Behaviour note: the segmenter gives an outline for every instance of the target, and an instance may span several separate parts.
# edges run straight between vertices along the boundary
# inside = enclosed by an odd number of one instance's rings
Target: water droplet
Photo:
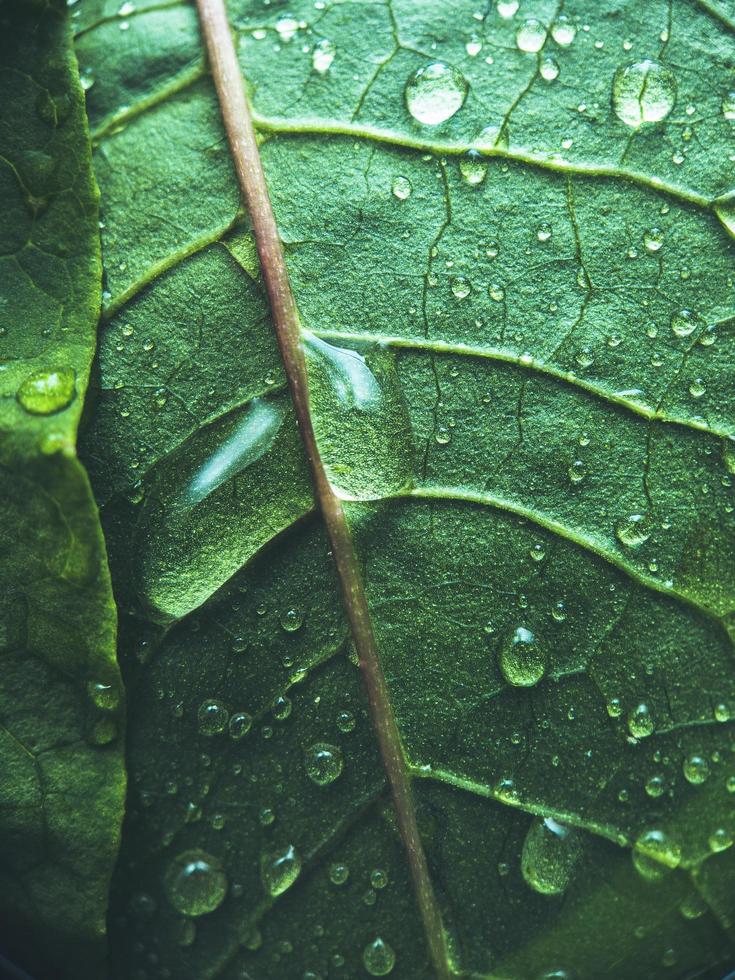
[[[551,28],[551,34],[554,41],[561,47],[569,47],[573,42],[576,36],[577,28],[573,21],[565,15],[561,15],[556,19]]]
[[[721,106],[724,118],[728,120],[735,120],[735,91],[729,91],[723,98]]]
[[[415,71],[409,78],[406,84],[404,93],[407,108],[414,119],[423,124],[436,126],[451,118],[463,105],[468,91],[468,83],[462,74],[455,68],[439,62],[434,62]]]
[[[87,67],[80,71],[80,81],[83,91],[87,91],[92,88],[95,82],[95,74],[92,68]]]
[[[227,727],[229,720],[229,712],[226,707],[216,700],[206,700],[200,706],[197,713],[198,727],[200,734],[207,736],[213,736],[224,732]]]
[[[328,72],[334,60],[336,53],[336,46],[332,41],[326,38],[322,38],[315,45],[312,51],[312,65],[314,70],[321,74]]]
[[[474,186],[481,184],[484,180],[487,173],[488,165],[481,154],[476,150],[469,150],[464,156],[460,158],[459,165],[460,174],[467,184]]]
[[[688,389],[691,396],[695,398],[700,398],[706,393],[706,385],[702,378],[696,377],[690,384]]]
[[[659,798],[665,792],[665,781],[663,777],[659,775],[652,775],[646,782],[645,787],[646,793],[652,798]]]
[[[619,718],[622,712],[622,707],[620,699],[616,697],[611,697],[606,704],[606,708],[608,715],[612,718]]]
[[[650,736],[654,730],[654,720],[646,703],[640,703],[630,711],[627,721],[629,731],[631,735],[638,739]]]
[[[504,19],[510,19],[517,13],[519,6],[519,0],[497,0],[496,7],[498,15]]]
[[[408,178],[404,176],[396,176],[393,180],[391,187],[393,195],[400,200],[405,200],[409,198],[412,192],[412,186]]]
[[[75,381],[75,372],[68,368],[60,368],[54,370],[34,372],[26,377],[17,390],[16,398],[23,409],[32,414],[41,415],[48,415],[65,409],[73,400],[76,394]]]
[[[567,617],[567,613],[565,603],[561,601],[556,602],[552,608],[551,615],[555,622],[560,623],[565,621]]]
[[[244,737],[251,730],[253,719],[247,712],[237,712],[231,716],[229,723],[229,733],[231,738],[238,740]]]
[[[542,561],[545,557],[546,553],[544,546],[541,544],[536,544],[531,548],[529,552],[530,556],[533,561],[538,562]]]
[[[116,685],[99,682],[89,682],[87,688],[90,698],[97,709],[103,711],[114,711],[119,707],[120,701],[120,694]]]
[[[502,302],[505,297],[505,290],[503,286],[496,283],[490,285],[488,288],[488,292],[491,299],[496,302]]]
[[[541,242],[547,242],[552,236],[553,230],[551,224],[547,222],[542,222],[537,229],[537,239]]]
[[[567,472],[570,481],[574,484],[578,484],[582,482],[586,475],[586,467],[582,460],[575,460],[569,467]]]
[[[722,826],[714,830],[710,835],[708,839],[709,848],[714,854],[725,850],[731,847],[733,843],[733,838],[730,832]]]
[[[700,320],[696,313],[688,309],[682,309],[674,313],[671,318],[671,328],[674,334],[679,337],[686,337],[692,334],[699,324]]]
[[[521,859],[521,868],[524,879],[529,886],[541,894],[554,895],[563,893],[571,880],[577,862],[582,852],[582,845],[579,832],[550,818],[535,818],[531,824],[524,841]]]
[[[285,695],[278,695],[272,703],[271,708],[273,716],[277,721],[285,721],[290,717],[292,710],[292,703],[290,698]]]
[[[710,773],[710,768],[706,759],[702,756],[696,753],[688,756],[683,763],[683,772],[685,777],[690,784],[699,785],[705,782]]]
[[[349,870],[348,866],[342,863],[337,862],[330,864],[329,871],[329,878],[332,883],[339,886],[346,883],[349,877]]]
[[[594,356],[591,350],[585,347],[580,350],[575,356],[575,361],[580,368],[584,370],[590,367],[594,362]]]
[[[337,715],[336,722],[337,728],[342,732],[346,734],[351,732],[355,729],[356,721],[354,715],[349,711],[342,711]]]
[[[459,300],[465,299],[472,292],[472,284],[468,279],[462,276],[456,276],[458,277],[453,277],[450,283],[450,287],[453,294]]]
[[[499,663],[501,671],[506,682],[514,686],[534,686],[543,676],[546,669],[546,655],[545,651],[533,632],[523,627],[518,627],[504,640],[500,648],[499,657]]]
[[[261,855],[261,880],[267,892],[273,897],[280,895],[293,885],[300,873],[302,865],[301,858],[292,844],[279,851]]]
[[[683,917],[687,919],[698,919],[708,911],[708,907],[704,899],[697,892],[693,892],[682,901],[679,908]]]
[[[671,70],[651,60],[643,60],[618,69],[614,75],[612,89],[612,104],[614,112],[621,121],[630,127],[637,128],[644,123],[658,122],[666,118],[672,110],[676,96],[676,80]]]
[[[299,608],[289,608],[280,616],[280,624],[283,630],[287,632],[295,632],[299,630],[303,624],[305,616],[304,610]]]
[[[634,865],[643,878],[653,881],[658,880],[665,876],[667,872],[677,868],[681,860],[681,849],[665,832],[659,829],[649,829],[641,834],[635,842],[632,854]]]
[[[226,895],[228,883],[221,861],[203,850],[193,849],[184,852],[174,859],[165,873],[164,884],[167,896],[172,906],[183,915],[194,917],[210,913],[221,905]]]
[[[287,43],[291,41],[296,34],[299,28],[299,22],[292,16],[288,15],[284,15],[277,20],[275,27],[281,41]]]
[[[542,59],[539,70],[542,78],[548,82],[552,82],[558,78],[560,71],[558,62],[552,56],[547,56]]]
[[[371,872],[370,879],[370,883],[374,889],[380,890],[386,887],[389,881],[387,873],[381,869],[375,869]]]
[[[317,742],[307,748],[305,754],[305,766],[308,777],[319,786],[326,786],[334,782],[341,774],[343,770],[343,756],[340,748],[325,742]]]
[[[651,532],[650,524],[646,515],[636,514],[632,514],[618,521],[615,527],[615,533],[620,543],[627,547],[636,548],[642,545],[649,539]]]
[[[650,252],[655,252],[659,251],[663,244],[664,236],[662,230],[656,226],[645,231],[643,238],[646,249]]]
[[[729,709],[726,703],[722,702],[716,704],[713,710],[714,717],[719,722],[725,722],[729,721],[731,717]]]
[[[520,51],[528,53],[536,53],[541,50],[545,42],[547,33],[546,27],[537,19],[532,18],[525,21],[518,29],[516,33],[516,45]]]
[[[465,44],[465,49],[468,56],[473,58],[477,56],[482,49],[482,41],[474,34]]]
[[[391,946],[379,937],[377,937],[364,948],[362,957],[365,970],[372,976],[384,976],[389,974],[393,969],[396,959],[395,953]]]

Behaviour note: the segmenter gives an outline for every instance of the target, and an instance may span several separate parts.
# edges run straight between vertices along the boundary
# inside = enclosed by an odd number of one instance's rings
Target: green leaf
[[[3,109],[0,124],[0,193],[3,215],[0,256],[0,478],[3,572],[0,630],[3,681],[0,693],[0,921],[0,948],[40,975],[59,977],[100,976],[105,959],[104,936],[109,884],[119,842],[125,786],[120,715],[122,692],[115,654],[116,615],[97,510],[85,472],[76,457],[76,435],[95,345],[100,299],[100,267],[97,199],[84,106],[68,23],[57,4],[0,4],[0,90]]]
[[[313,424],[328,475],[345,503],[415,796],[432,882],[450,940],[450,968],[462,975],[620,977],[721,976],[735,957],[732,910],[735,528],[733,497],[732,245],[728,201],[733,188],[731,78],[735,39],[723,4],[650,2],[501,2],[483,10],[464,2],[398,0],[384,4],[230,4],[230,16],[261,136],[262,155],[304,332]],[[131,706],[129,760],[134,785],[114,893],[115,950],[121,977],[132,977],[153,958],[177,977],[377,976],[395,955],[394,976],[426,977],[431,970],[323,535],[312,499],[212,83],[205,73],[194,9],[143,5],[117,18],[102,4],[82,12],[78,40],[102,197],[107,292],[96,407],[84,441],[127,620],[125,650]],[[206,912],[185,892],[197,859]]]

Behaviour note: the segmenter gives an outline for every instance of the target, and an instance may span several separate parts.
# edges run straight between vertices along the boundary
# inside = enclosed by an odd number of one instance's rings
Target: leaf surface
[[[115,653],[116,617],[99,517],[86,474],[76,456],[76,436],[95,346],[100,297],[98,206],[84,105],[68,22],[57,4],[0,4],[0,87],[3,110],[0,125],[0,181],[3,216],[0,253],[0,509],[3,567],[0,632],[3,681],[0,692],[0,871],[0,945],[40,977],[99,976],[105,965],[105,926],[109,884],[119,841],[125,788],[120,715],[122,693]]]
[[[386,676],[411,772],[432,878],[451,940],[451,968],[466,975],[532,978],[562,970],[585,977],[721,975],[733,956],[729,879],[732,809],[733,417],[730,67],[733,27],[715,4],[695,3],[502,3],[479,13],[470,3],[231,4],[229,8],[262,139],[261,151],[304,330],[314,426],[329,477],[346,502]],[[107,296],[98,403],[84,444],[127,609],[133,792],[115,898],[120,976],[132,976],[148,955],[181,977],[357,975],[375,968],[376,936],[394,948],[397,977],[427,976],[427,962],[360,690],[292,419],[258,272],[191,7],[174,3],[116,17],[93,3],[79,17],[78,57],[93,83],[87,93],[103,207]],[[229,891],[210,913],[182,918],[170,887],[177,859],[199,848],[224,867]],[[466,91],[462,106],[436,126],[410,113],[415,74],[440,61],[455,88],[425,95],[424,118]],[[322,742],[340,751],[344,769],[326,786],[309,777],[311,751]],[[269,893],[268,863],[294,846],[301,871],[278,895]]]

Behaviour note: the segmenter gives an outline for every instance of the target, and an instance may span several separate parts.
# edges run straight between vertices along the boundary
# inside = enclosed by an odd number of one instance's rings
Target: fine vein
[[[441,919],[417,825],[411,782],[377,649],[361,575],[342,506],[329,484],[318,451],[310,415],[306,363],[300,339],[299,320],[258,150],[252,119],[227,19],[223,0],[197,0],[204,40],[240,187],[249,213],[271,309],[276,334],[318,502],[332,548],[345,607],[368,696],[368,700],[405,847],[435,974],[440,978],[449,978],[448,959]]]

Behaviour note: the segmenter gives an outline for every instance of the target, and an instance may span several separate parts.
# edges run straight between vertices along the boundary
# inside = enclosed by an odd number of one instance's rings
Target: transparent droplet
[[[488,288],[488,292],[491,299],[496,302],[502,302],[505,297],[505,288],[501,285],[496,283],[490,285]]]
[[[474,34],[465,44],[465,49],[468,56],[473,58],[477,56],[482,49],[482,41]]]
[[[231,716],[229,723],[229,733],[231,738],[238,740],[244,737],[251,729],[253,721],[252,716],[245,712],[237,712]]]
[[[592,352],[589,348],[582,348],[575,356],[575,361],[580,368],[584,370],[590,367],[594,362],[594,356]]]
[[[371,886],[375,889],[381,890],[387,886],[389,880],[386,872],[381,869],[375,869],[371,872],[370,879]]]
[[[349,877],[349,870],[348,866],[340,862],[333,862],[329,868],[329,878],[332,883],[339,886],[346,883]]]
[[[718,853],[731,847],[733,843],[733,838],[731,833],[723,827],[718,827],[708,836],[708,843],[710,850],[714,853]]]
[[[206,700],[200,706],[197,713],[198,727],[200,734],[207,736],[213,736],[224,732],[227,727],[229,720],[229,712],[225,706],[216,700]]]
[[[499,653],[499,665],[504,678],[508,683],[514,686],[533,686],[544,676],[547,659],[545,650],[533,632],[523,627],[518,627],[502,642]]]
[[[620,699],[616,697],[611,697],[606,704],[606,708],[608,715],[612,718],[619,718],[622,712],[622,705]]]
[[[662,230],[656,226],[645,231],[643,238],[646,249],[650,252],[655,252],[659,251],[663,244],[664,236]]]
[[[692,397],[699,398],[705,394],[706,390],[706,385],[702,378],[698,377],[698,378],[693,379],[689,386],[689,392]]]
[[[219,859],[202,850],[193,849],[184,852],[175,858],[166,871],[164,879],[164,885],[167,896],[172,906],[183,915],[194,917],[212,912],[222,904],[228,888],[227,876]]]
[[[497,0],[496,9],[499,16],[504,19],[510,19],[515,15],[519,7],[519,0]]]
[[[723,115],[726,120],[735,120],[735,91],[729,91],[723,98],[721,105]]]
[[[286,695],[278,695],[272,703],[271,708],[273,716],[277,721],[285,721],[290,717],[292,710],[292,703],[290,698]]]
[[[480,153],[476,150],[470,150],[464,156],[460,158],[459,165],[460,174],[467,184],[474,186],[481,184],[484,180],[487,174],[488,164]]]
[[[339,747],[323,742],[317,742],[307,748],[305,754],[305,766],[308,777],[316,784],[320,786],[326,786],[334,782],[342,773],[344,764],[342,752]]]
[[[650,736],[654,730],[654,720],[648,707],[645,703],[640,703],[630,711],[627,719],[628,729],[631,735],[638,739]]]
[[[683,764],[683,773],[688,782],[694,785],[700,785],[706,781],[710,773],[709,762],[701,755],[694,753],[686,758]]]
[[[552,237],[553,231],[551,224],[548,222],[542,222],[537,229],[537,239],[541,242],[547,242]]]
[[[450,284],[451,291],[455,297],[460,300],[465,299],[472,292],[472,283],[465,277],[462,276],[452,277]]]
[[[287,43],[291,41],[296,34],[299,28],[299,22],[292,16],[288,15],[284,15],[277,20],[275,27],[281,41]]]
[[[337,715],[336,722],[337,728],[343,733],[349,733],[354,730],[356,723],[354,715],[349,711],[342,711]]]
[[[409,198],[412,192],[412,186],[408,178],[399,175],[394,178],[391,187],[393,195],[400,200],[405,200]]]
[[[692,311],[688,309],[682,309],[675,312],[671,318],[671,328],[673,333],[679,337],[686,337],[692,334],[700,323],[699,317]]]
[[[723,702],[719,702],[714,706],[713,712],[715,719],[719,722],[726,722],[730,720],[731,716],[730,711],[727,704]]]
[[[545,42],[547,33],[546,27],[537,19],[532,18],[525,21],[518,29],[516,33],[516,44],[519,50],[528,53],[537,53],[543,46]]]
[[[362,959],[366,972],[372,976],[385,976],[392,972],[396,959],[395,953],[391,946],[379,937],[377,937],[364,948]]]
[[[646,782],[645,787],[646,793],[652,798],[658,798],[664,793],[666,784],[664,778],[659,775],[652,775]]]
[[[645,123],[659,122],[667,117],[673,108],[676,96],[676,79],[671,70],[654,61],[647,59],[618,69],[615,73],[612,86],[612,104],[614,112],[621,121],[632,128],[637,128]]]
[[[94,705],[98,710],[105,711],[114,711],[120,706],[120,693],[116,685],[99,682],[89,682],[87,686],[88,693]]]
[[[707,913],[708,907],[705,901],[698,892],[693,892],[683,900],[679,907],[681,913],[683,917],[690,920],[699,918]]]
[[[548,82],[552,82],[558,78],[560,71],[558,62],[552,56],[547,56],[542,59],[539,70],[542,78]]]
[[[577,28],[573,21],[565,15],[560,15],[553,23],[551,29],[551,34],[554,41],[561,47],[567,47],[572,44],[576,36]]]
[[[434,62],[417,70],[409,77],[404,90],[406,105],[412,117],[422,124],[435,126],[444,122],[453,116],[463,105],[468,92],[468,83],[462,74],[455,68],[440,62]]]
[[[29,413],[39,415],[48,415],[62,410],[69,406],[74,399],[76,392],[75,383],[76,379],[75,372],[68,368],[59,368],[52,370],[34,372],[26,377],[17,390],[16,397],[22,408]]]
[[[646,516],[647,515],[633,514],[619,520],[615,527],[615,534],[620,543],[627,547],[636,548],[642,545],[649,539],[651,532],[650,523]]]
[[[305,616],[304,610],[299,608],[292,607],[286,610],[280,617],[280,624],[283,630],[287,632],[295,632],[299,630],[303,624]]]
[[[570,481],[574,484],[578,484],[582,482],[586,475],[586,467],[582,460],[575,460],[569,467],[567,472]]]
[[[262,855],[260,868],[262,883],[267,892],[273,897],[280,895],[293,885],[300,873],[302,865],[301,858],[292,844],[281,850]]]
[[[312,65],[314,70],[323,75],[328,72],[334,60],[336,53],[336,46],[331,40],[324,38],[316,43],[312,51]]]
[[[560,600],[561,601],[556,602],[552,608],[551,615],[555,622],[560,623],[565,621],[567,617],[567,610],[564,602]]]
[[[575,867],[582,852],[582,842],[579,832],[558,822],[552,818],[534,818],[526,835],[522,849],[521,868],[524,880],[533,889],[541,894],[554,895],[564,893],[574,873]]]
[[[87,67],[80,71],[80,81],[83,91],[87,91],[92,88],[95,82],[95,75],[93,69],[89,67]]]
[[[674,841],[663,831],[659,829],[650,829],[643,832],[637,839],[634,845],[632,855],[634,864],[640,875],[648,880],[658,880],[666,875],[670,871],[678,867],[681,860],[681,850],[678,844]]]
[[[545,558],[546,554],[545,547],[541,544],[536,544],[530,549],[529,553],[532,560],[536,562],[541,562]]]

